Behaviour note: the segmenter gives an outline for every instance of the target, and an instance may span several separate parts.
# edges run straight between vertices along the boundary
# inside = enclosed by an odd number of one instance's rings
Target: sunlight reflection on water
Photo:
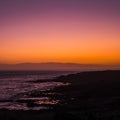
[[[45,75],[32,75],[34,74],[26,75],[18,75],[14,74],[13,76],[11,75],[3,76],[2,74],[2,78],[0,75],[0,109],[4,108],[8,109],[23,110],[29,110],[33,109],[37,110],[42,109],[48,109],[48,107],[44,106],[43,107],[43,103],[45,105],[49,104],[50,105],[56,104],[60,101],[58,100],[52,100],[48,97],[42,97],[42,96],[38,98],[32,97],[32,99],[29,95],[30,93],[34,93],[36,91],[40,91],[42,92],[50,90],[54,88],[55,87],[64,86],[62,85],[67,85],[69,84],[64,84],[61,82],[43,82],[39,83],[29,82],[27,81],[34,81],[42,79],[42,80],[48,78],[50,78],[49,79],[54,77],[58,75],[58,72],[57,75],[53,74],[55,75],[49,73],[47,76],[47,72]],[[33,104],[37,105],[38,106],[30,107],[27,103],[32,100]],[[53,94],[55,93],[47,93],[46,96],[49,95]],[[16,102],[20,100],[24,100],[24,102]],[[7,102],[8,100],[10,102]],[[5,100],[6,102],[4,102]]]

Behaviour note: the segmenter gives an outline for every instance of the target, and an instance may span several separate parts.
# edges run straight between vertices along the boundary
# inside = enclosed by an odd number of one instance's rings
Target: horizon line
[[[20,62],[18,63],[0,63],[0,65],[14,65],[27,64],[69,64],[82,65],[120,65],[120,63],[85,63],[71,62]]]

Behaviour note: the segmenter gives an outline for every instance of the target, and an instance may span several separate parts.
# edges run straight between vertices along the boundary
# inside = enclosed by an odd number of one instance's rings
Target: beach
[[[15,101],[21,103],[25,103],[30,107],[36,107],[41,106],[46,107],[49,109],[36,110],[30,109],[32,110],[15,110],[1,109],[0,112],[0,119],[3,120],[92,120],[119,120],[120,118],[120,86],[119,88],[120,82],[120,70],[107,70],[105,71],[96,71],[82,72],[74,74],[64,75],[49,80],[49,82],[61,82],[65,84],[62,86],[56,87],[47,91],[35,91],[31,93],[29,93],[29,97],[33,97],[37,99],[25,99]],[[41,97],[45,98],[47,97],[50,99],[45,99],[44,102],[39,100],[39,104],[38,102],[38,98],[42,98]],[[32,82],[37,82],[38,85],[42,81],[38,80],[36,81],[30,81],[32,85]]]

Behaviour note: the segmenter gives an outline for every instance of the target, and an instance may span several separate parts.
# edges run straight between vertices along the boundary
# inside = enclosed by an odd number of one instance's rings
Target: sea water
[[[45,102],[51,104],[55,104],[58,102],[56,101],[51,101],[50,102],[49,97],[39,97],[37,98],[29,97],[28,94],[33,92],[36,91],[46,91],[54,88],[55,87],[61,86],[64,85],[63,83],[59,82],[52,82],[48,80],[61,75],[64,75],[72,73],[73,72],[63,71],[0,71],[0,109],[20,110],[29,110],[33,109],[34,110],[45,109],[47,108],[43,106],[35,107],[29,107],[24,103],[20,103],[15,101],[22,100],[36,100],[37,103],[40,104],[44,103],[45,105]],[[32,81],[37,81],[35,80],[42,80],[42,82],[34,82]],[[44,82],[45,79],[48,79],[47,83],[46,81]]]

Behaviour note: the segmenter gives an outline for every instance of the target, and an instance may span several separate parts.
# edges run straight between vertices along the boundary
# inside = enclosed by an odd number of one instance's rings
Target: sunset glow
[[[0,3],[0,63],[12,63],[35,62],[72,62],[76,63],[109,64],[120,64],[120,6],[120,0],[19,0],[21,1],[13,0],[1,0]]]

